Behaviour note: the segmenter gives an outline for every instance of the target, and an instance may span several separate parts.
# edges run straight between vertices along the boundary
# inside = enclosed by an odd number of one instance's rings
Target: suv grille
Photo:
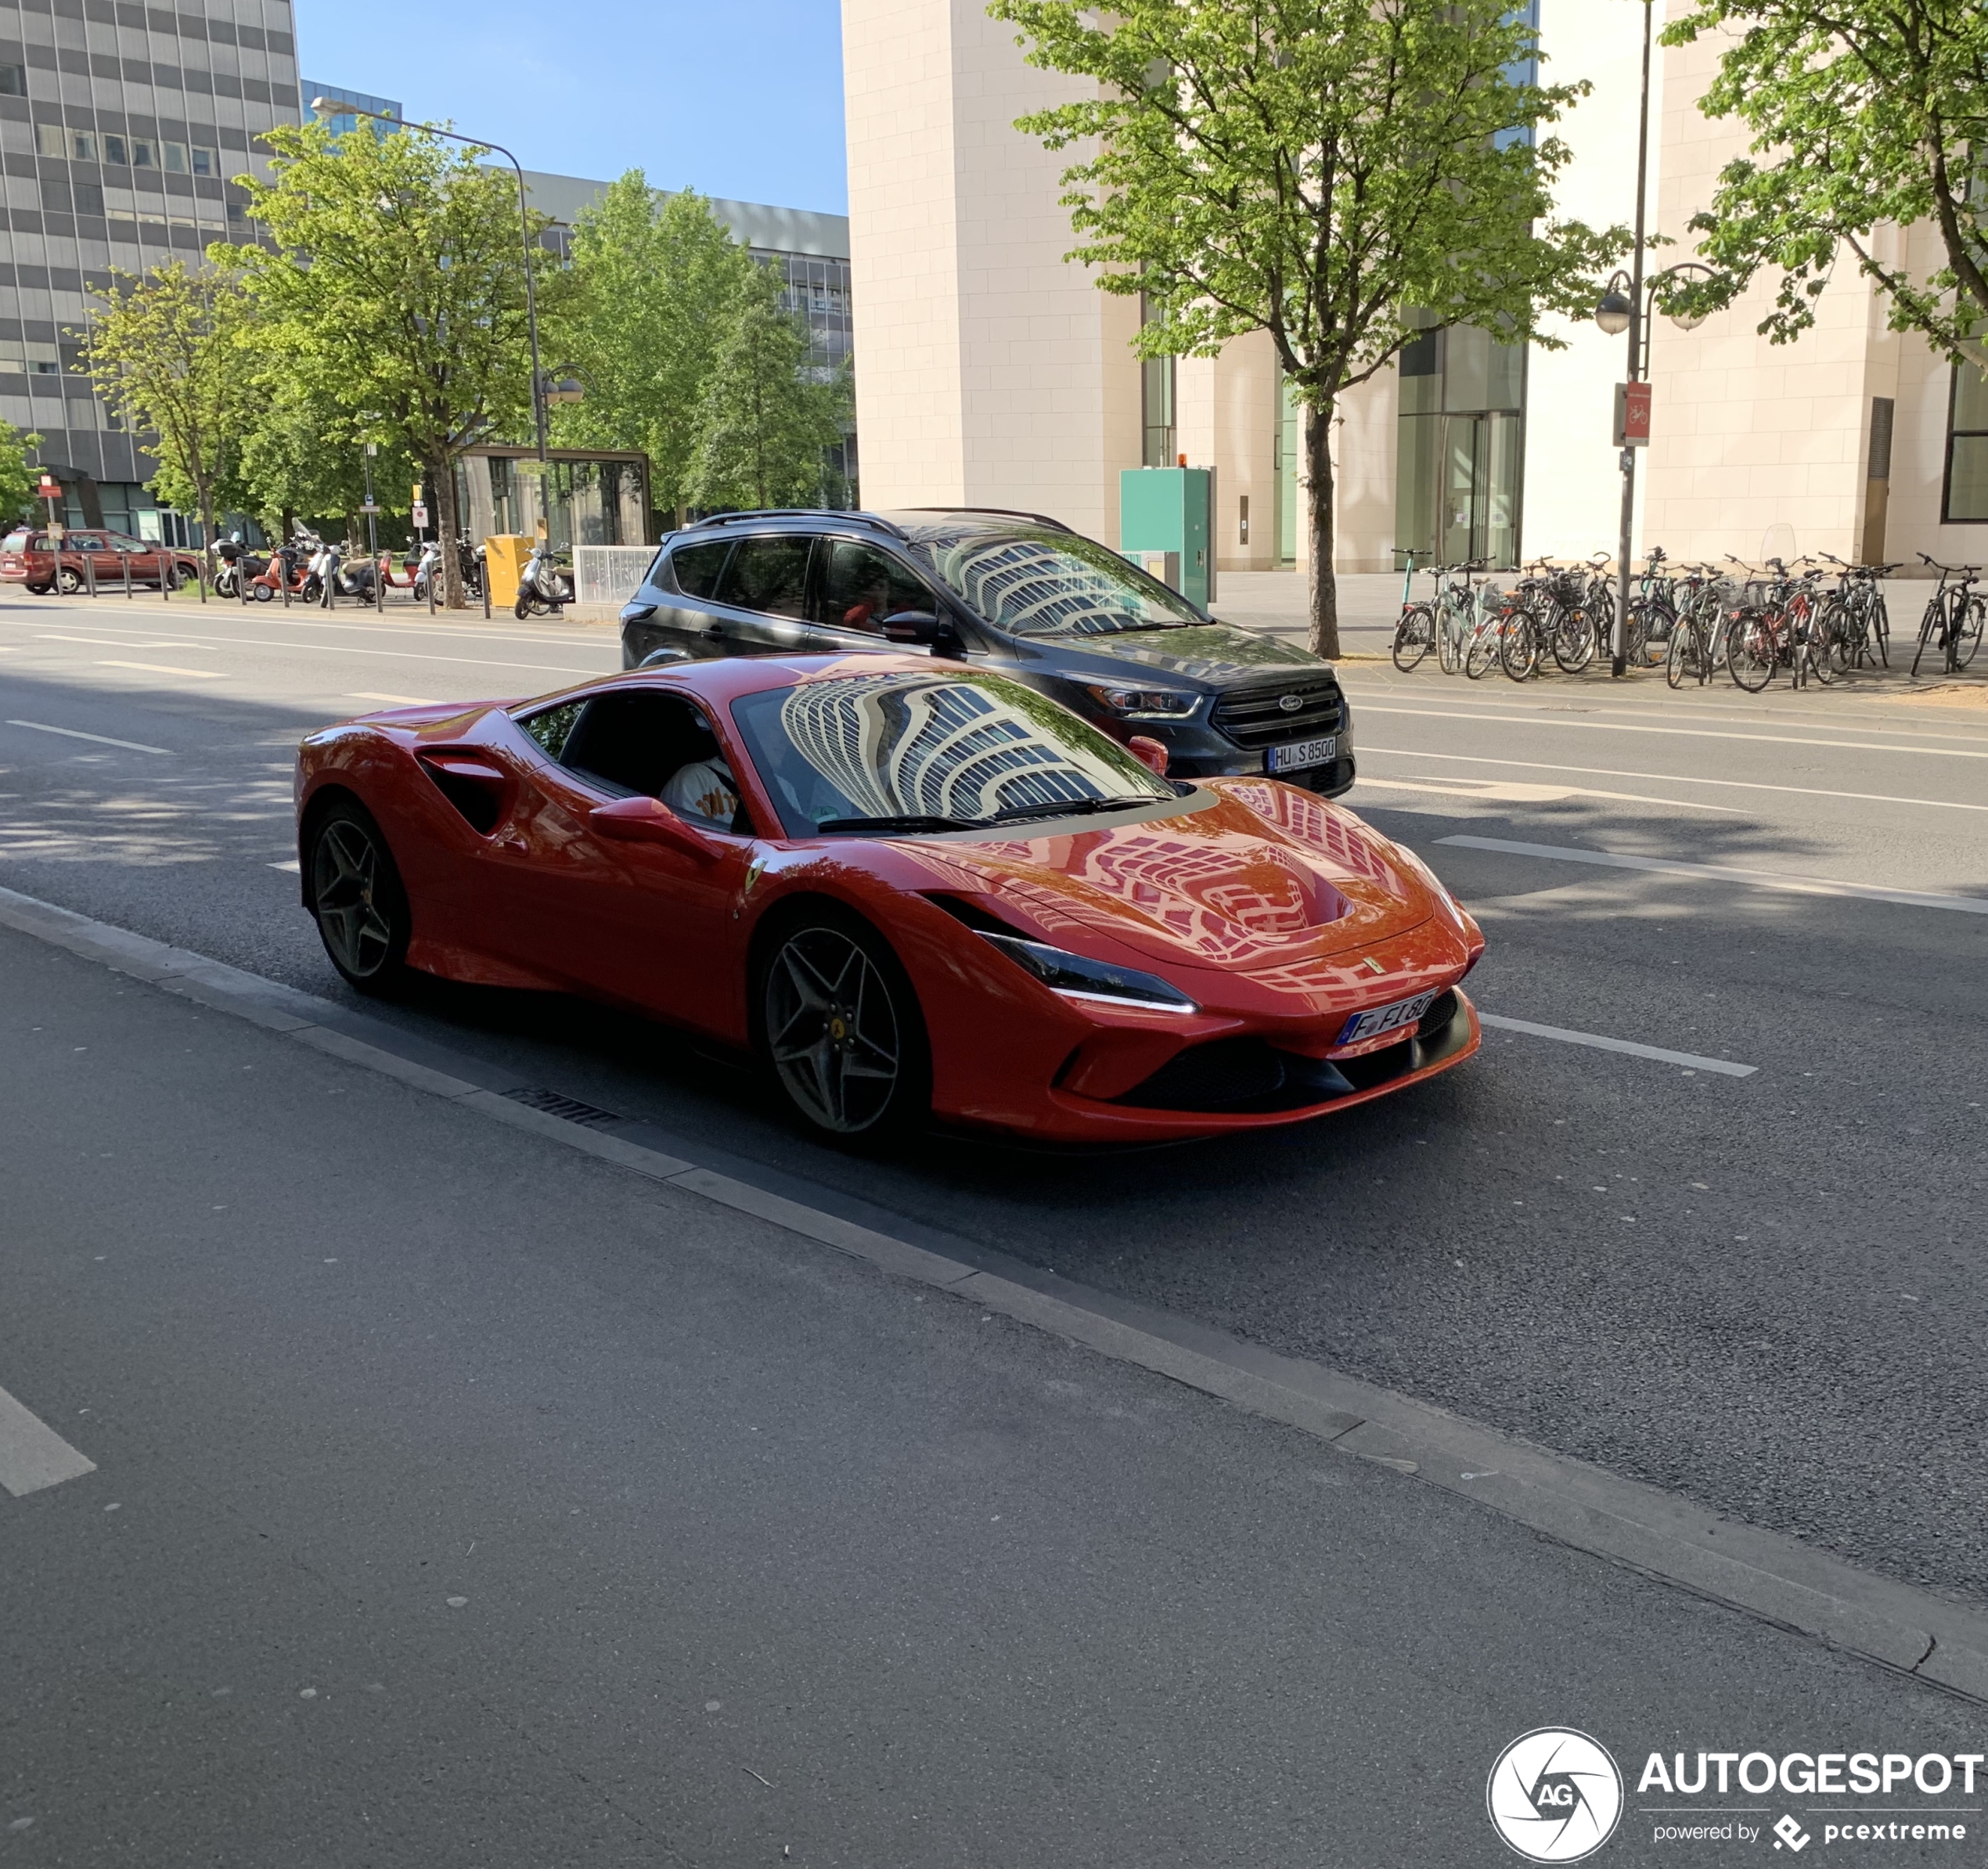
[[[1252,750],[1338,730],[1344,721],[1343,700],[1335,679],[1330,674],[1296,675],[1280,682],[1230,691],[1219,697],[1210,717],[1214,728],[1239,745]],[[1297,695],[1302,705],[1293,711],[1281,707],[1283,697]]]

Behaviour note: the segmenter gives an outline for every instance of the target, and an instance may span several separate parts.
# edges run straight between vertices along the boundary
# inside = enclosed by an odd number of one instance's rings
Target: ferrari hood
[[[1391,939],[1426,920],[1435,908],[1428,886],[1352,814],[1305,792],[1265,781],[1221,781],[1214,805],[1188,815],[1015,841],[917,845],[920,862],[945,878],[927,886],[984,898],[1056,942],[1061,930],[1092,929],[1153,959],[1194,966],[1250,969],[1324,957]]]

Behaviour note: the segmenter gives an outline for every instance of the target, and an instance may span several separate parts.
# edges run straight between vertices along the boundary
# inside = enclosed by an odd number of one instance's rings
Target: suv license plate
[[[1370,1009],[1352,1017],[1341,1032],[1336,1043],[1345,1046],[1417,1022],[1442,989],[1439,988],[1384,1007]]]
[[[1318,766],[1331,762],[1335,756],[1336,736],[1328,736],[1270,748],[1267,755],[1267,770],[1273,774]]]

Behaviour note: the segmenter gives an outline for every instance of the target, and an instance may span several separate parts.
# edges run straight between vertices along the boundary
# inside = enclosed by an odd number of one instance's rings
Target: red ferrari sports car
[[[302,743],[296,778],[302,893],[335,966],[356,988],[380,992],[410,967],[465,982],[572,992],[632,1008],[759,1054],[792,1111],[816,1134],[856,1141],[937,1118],[1055,1140],[1154,1140],[1291,1122],[1411,1086],[1475,1053],[1481,1030],[1460,985],[1483,949],[1480,928],[1421,862],[1332,802],[1263,776],[1169,782],[1156,742],[1122,744],[1010,677],[909,654],[729,659],[635,670],[532,700],[392,708],[325,729]]]

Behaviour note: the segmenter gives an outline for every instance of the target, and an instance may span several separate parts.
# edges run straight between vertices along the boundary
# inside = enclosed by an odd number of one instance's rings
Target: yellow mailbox
[[[490,599],[493,609],[510,609],[514,606],[523,571],[535,541],[523,535],[495,535],[485,538],[485,574],[488,581]]]

